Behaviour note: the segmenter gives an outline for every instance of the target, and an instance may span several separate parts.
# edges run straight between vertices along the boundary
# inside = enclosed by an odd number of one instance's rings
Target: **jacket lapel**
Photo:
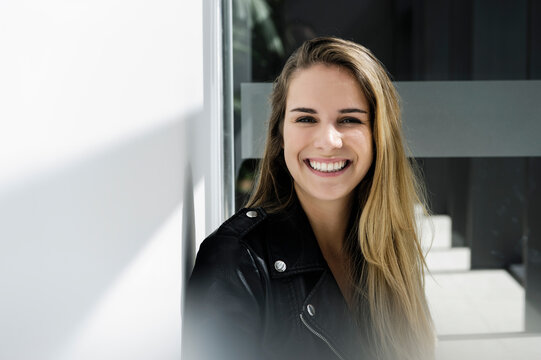
[[[350,311],[336,282],[320,250],[308,220],[301,206],[298,204],[289,210],[275,216],[270,222],[267,235],[267,244],[272,278],[281,278],[309,272],[321,271],[321,275],[315,286],[310,290],[303,303],[302,311],[299,315],[303,324],[331,348],[338,358],[345,360],[358,358],[362,349],[359,332],[353,315]],[[285,267],[275,266],[283,261]]]
[[[301,319],[309,329],[316,332],[321,335],[322,340],[328,343],[328,344],[338,357],[345,360],[349,359],[358,358],[362,349],[360,342],[361,338],[353,315],[350,311],[336,282],[329,269],[326,269],[315,286],[306,298],[303,304],[303,310]]]

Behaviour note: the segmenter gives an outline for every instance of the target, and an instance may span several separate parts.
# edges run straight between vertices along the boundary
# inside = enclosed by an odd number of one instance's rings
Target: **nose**
[[[338,149],[342,147],[342,134],[336,128],[333,124],[329,124],[321,127],[321,131],[318,133],[314,143],[315,147],[324,150],[329,150]]]

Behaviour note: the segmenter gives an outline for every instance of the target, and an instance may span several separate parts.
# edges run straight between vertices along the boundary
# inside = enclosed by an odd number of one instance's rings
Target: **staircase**
[[[448,215],[433,215],[427,218],[418,211],[417,216],[418,227],[421,232],[421,243],[424,251],[429,272],[425,277],[425,289],[438,337],[437,360],[463,360],[474,359],[503,360],[541,360],[541,334],[524,334],[525,312],[525,290],[506,270],[471,270],[471,253],[468,247],[451,247],[452,221]]]

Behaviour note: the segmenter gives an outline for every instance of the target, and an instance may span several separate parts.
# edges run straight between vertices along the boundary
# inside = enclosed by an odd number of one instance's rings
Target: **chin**
[[[321,189],[315,190],[309,191],[303,190],[304,194],[311,198],[316,199],[320,201],[330,201],[328,202],[344,200],[348,199],[351,195],[353,191],[337,191],[329,192],[328,189]]]

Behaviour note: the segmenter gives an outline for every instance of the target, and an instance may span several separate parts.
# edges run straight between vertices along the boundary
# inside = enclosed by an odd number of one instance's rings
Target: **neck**
[[[338,199],[330,201],[309,199],[298,191],[297,194],[302,207],[307,216],[321,250],[327,256],[339,258],[343,257],[343,245],[346,234],[350,214],[351,204],[351,198]]]

